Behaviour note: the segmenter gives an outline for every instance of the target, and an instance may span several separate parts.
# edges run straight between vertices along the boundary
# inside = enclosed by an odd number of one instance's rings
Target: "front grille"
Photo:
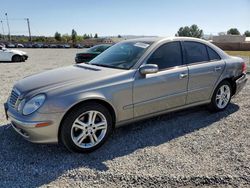
[[[20,95],[20,92],[18,90],[14,89],[11,91],[11,93],[9,99],[9,105],[14,108],[16,107],[17,102]]]

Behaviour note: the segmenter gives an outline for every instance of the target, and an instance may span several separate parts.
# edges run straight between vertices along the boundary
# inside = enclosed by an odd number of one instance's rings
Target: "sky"
[[[99,36],[135,35],[156,36],[173,36],[181,26],[189,26],[193,24],[197,24],[203,30],[205,34],[211,34],[215,35],[219,32],[227,31],[229,28],[236,27],[242,33],[250,29],[250,0],[158,0],[66,0],[0,0],[0,20],[2,20],[5,33],[8,33],[6,18],[4,13],[8,14],[10,29],[11,34],[24,35],[28,35],[28,29],[27,24],[24,18],[30,18],[31,35],[53,36],[56,31],[65,34],[70,34],[72,29],[76,30],[78,35],[98,33]],[[2,27],[0,24],[0,33],[3,33]]]

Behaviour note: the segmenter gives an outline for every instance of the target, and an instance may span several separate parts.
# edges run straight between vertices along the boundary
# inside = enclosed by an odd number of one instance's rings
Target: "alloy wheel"
[[[78,147],[86,149],[87,148],[91,148],[95,146],[102,141],[105,136],[107,132],[107,121],[105,117],[101,112],[93,110],[85,112],[84,113],[77,117],[73,123],[71,130],[71,138],[73,141]]]
[[[216,96],[216,104],[219,109],[222,109],[226,107],[229,102],[231,95],[231,91],[229,86],[227,85],[222,85],[218,90]]]

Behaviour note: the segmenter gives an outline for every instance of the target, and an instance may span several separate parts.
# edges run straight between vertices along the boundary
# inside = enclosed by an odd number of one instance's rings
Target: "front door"
[[[185,105],[186,101],[187,92],[188,74],[188,70],[187,66],[183,66],[182,59],[182,55],[180,42],[169,42],[164,44],[157,49],[155,51],[147,61],[147,64],[157,64],[159,68],[159,72],[153,74],[149,74],[145,76],[139,76],[137,75],[134,81],[133,90],[134,116],[135,117],[146,115],[173,108],[180,106]],[[140,74],[138,70],[138,74]]]

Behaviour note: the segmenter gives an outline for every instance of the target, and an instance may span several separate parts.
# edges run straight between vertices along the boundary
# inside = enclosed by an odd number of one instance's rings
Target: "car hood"
[[[79,65],[74,65],[66,67],[51,70],[37,74],[26,77],[22,80],[18,81],[14,87],[23,94],[28,93],[32,91],[46,92],[50,90],[53,90],[61,88],[70,88],[91,83],[100,81],[121,73],[126,71],[126,70],[106,68],[92,65],[82,64],[77,64]]]
[[[5,53],[6,52],[10,52],[16,54],[22,55],[26,55],[27,53],[20,50],[6,49]]]

